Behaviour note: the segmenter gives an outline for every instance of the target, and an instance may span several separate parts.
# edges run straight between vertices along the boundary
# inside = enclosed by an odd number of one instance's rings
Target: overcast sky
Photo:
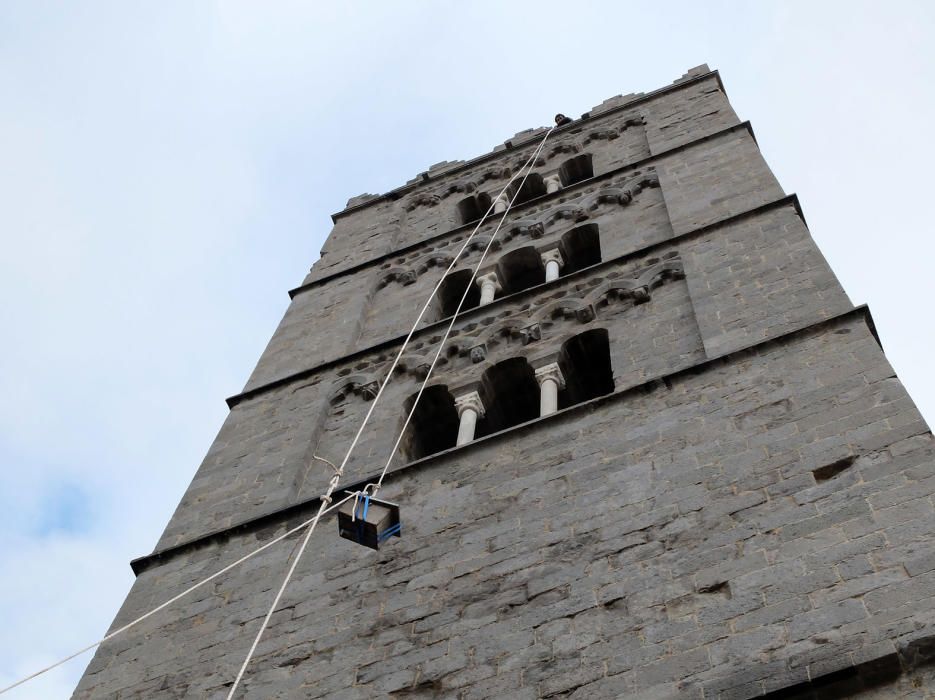
[[[479,156],[521,129],[548,124],[557,110],[577,116],[612,95],[658,89],[701,62],[719,69],[737,114],[752,121],[761,149],[786,191],[798,193],[813,235],[855,303],[869,303],[889,357],[925,416],[935,418],[935,383],[929,366],[935,332],[930,321],[933,289],[931,226],[935,55],[935,4],[928,2],[499,2],[345,3],[233,2],[8,2],[0,3],[0,321],[0,686],[103,635],[133,580],[128,561],[150,551],[227,413],[223,398],[240,390],[288,304],[287,290],[301,282],[330,228],[330,215],[356,193],[389,191],[437,161]],[[87,663],[89,654],[6,698],[67,698]]]

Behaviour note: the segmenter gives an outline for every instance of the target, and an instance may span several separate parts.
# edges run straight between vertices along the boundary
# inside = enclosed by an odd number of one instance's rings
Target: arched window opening
[[[491,199],[488,193],[480,193],[467,197],[458,203],[458,212],[461,224],[466,224],[477,220],[481,218],[491,205]]]
[[[564,343],[560,353],[559,363],[565,379],[565,388],[559,392],[559,409],[564,408],[613,392],[614,386],[609,347],[608,333],[606,329],[594,329],[575,336]]]
[[[453,447],[456,443],[459,421],[453,398],[445,386],[435,385],[426,388],[419,400],[400,447],[402,454],[406,461],[413,461]],[[405,401],[405,416],[410,412],[417,396],[413,395]]]
[[[477,307],[480,302],[480,291],[477,285],[471,282],[472,270],[460,270],[447,274],[439,290],[438,297],[439,314],[437,319],[448,318],[454,314],[464,294],[466,288],[470,285],[467,297],[461,309],[462,312]]]
[[[559,170],[559,176],[564,188],[577,183],[592,178],[593,174],[592,158],[590,154],[581,154],[570,159],[563,164]]]
[[[497,272],[504,294],[512,294],[545,282],[545,269],[540,255],[534,247],[525,247],[509,252],[499,260]]]
[[[501,362],[488,369],[483,375],[480,389],[486,409],[485,417],[478,421],[475,437],[481,437],[536,418],[539,414],[539,389],[533,370],[524,358],[513,358]]]
[[[600,243],[600,238],[597,224],[587,224],[573,229],[563,235],[561,241],[561,250],[564,260],[564,265],[561,271],[563,276],[596,264],[602,261]]]
[[[509,189],[510,200],[515,196],[514,207],[546,194],[546,186],[541,175],[536,173],[530,173],[520,188],[518,192],[514,188],[518,186],[517,182]]]

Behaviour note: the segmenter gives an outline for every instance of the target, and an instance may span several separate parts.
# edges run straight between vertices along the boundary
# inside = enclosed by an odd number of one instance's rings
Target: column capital
[[[495,269],[479,273],[475,279],[475,283],[482,288],[488,284],[492,284],[496,292],[503,290],[496,271]]]
[[[560,390],[565,388],[565,379],[557,361],[544,365],[534,370],[535,377],[540,386],[547,380],[553,380]]]
[[[562,186],[560,177],[557,173],[548,176],[543,179],[543,184],[545,185],[547,193],[557,192]]]
[[[557,246],[555,247],[541,251],[540,255],[543,265],[546,265],[550,262],[556,262],[560,268],[564,266],[565,262],[560,250]]]
[[[454,401],[455,407],[460,418],[464,412],[469,409],[473,410],[478,417],[485,417],[485,408],[482,399],[477,391],[470,391],[456,397]]]

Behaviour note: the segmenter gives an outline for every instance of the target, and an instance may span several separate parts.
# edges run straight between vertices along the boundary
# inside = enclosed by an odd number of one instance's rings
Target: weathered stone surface
[[[602,262],[460,315],[431,383],[457,389],[477,385],[486,370],[509,358],[554,362],[564,344],[585,330],[606,329],[613,388],[609,394],[417,461],[396,454],[381,495],[402,505],[403,536],[372,552],[337,536],[333,519],[322,522],[246,674],[242,698],[693,698],[812,697],[911,698],[932,695],[935,652],[935,447],[931,434],[883,354],[863,310],[854,309],[812,240],[792,198],[785,197],[708,67],[698,67],[664,91],[609,99],[586,120],[558,131],[536,167],[546,176],[575,154],[590,153],[596,177],[526,203],[508,215],[489,264],[525,247],[554,249],[574,226],[597,224]],[[533,147],[522,133],[491,158],[439,166],[389,197],[359,197],[337,219],[321,260],[299,291],[161,538],[113,624],[117,627],[307,518],[332,471],[313,454],[340,462],[415,315],[470,230],[457,221],[457,202],[472,193],[498,190]],[[99,648],[74,697],[224,697],[288,566],[296,537],[284,541]],[[347,467],[347,484],[380,472],[444,328],[430,322],[415,335]],[[460,264],[467,270],[480,260],[476,248]]]

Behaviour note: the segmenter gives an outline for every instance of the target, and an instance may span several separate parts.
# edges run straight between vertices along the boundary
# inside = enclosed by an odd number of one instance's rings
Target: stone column
[[[560,271],[564,264],[564,260],[558,248],[553,249],[540,253],[542,261],[545,266],[545,281],[549,282],[559,279]]]
[[[475,434],[477,419],[485,416],[485,409],[479,393],[475,391],[471,391],[455,398],[455,406],[460,420],[456,444],[460,446],[473,441]]]
[[[546,188],[546,193],[548,194],[556,192],[561,189],[561,181],[558,175],[554,174],[544,179],[544,183]]]
[[[540,387],[540,416],[546,416],[558,411],[558,391],[565,388],[565,381],[557,361],[543,366],[535,370],[535,375]]]
[[[479,305],[482,306],[490,303],[494,300],[496,293],[502,289],[495,271],[491,271],[477,276],[475,281],[479,285],[481,294]]]
[[[509,198],[505,192],[498,195],[494,202],[494,206],[493,210],[494,214],[497,214],[505,212],[509,203]]]

